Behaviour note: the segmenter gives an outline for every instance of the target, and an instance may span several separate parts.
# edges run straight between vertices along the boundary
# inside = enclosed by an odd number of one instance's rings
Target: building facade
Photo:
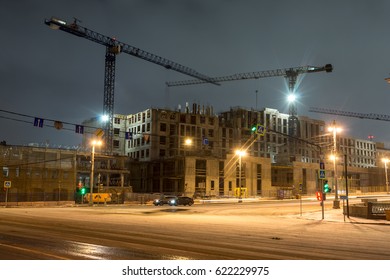
[[[56,202],[77,200],[78,191],[82,188],[88,188],[90,191],[91,173],[91,151],[85,151],[70,149],[62,149],[46,147],[30,146],[20,146],[0,145],[0,165],[2,169],[2,173],[0,176],[0,181],[5,187],[5,182],[9,182],[10,188],[3,190],[0,194],[0,203],[7,201],[11,203],[43,201],[52,201]],[[131,191],[130,183],[129,158],[122,156],[108,156],[100,154],[100,151],[96,149],[94,165],[95,167],[93,192],[110,192],[117,195],[116,199],[123,198],[123,193]]]
[[[327,130],[327,126],[324,121],[311,119],[303,116],[299,117],[299,138],[289,137],[288,115],[269,108],[258,110],[235,107],[219,114],[214,114],[212,107],[194,104],[175,110],[150,108],[135,114],[127,115],[115,115],[114,128],[114,150],[116,154],[126,156],[133,160],[132,167],[131,185],[139,192],[158,192],[185,193],[189,195],[207,195],[230,196],[240,189],[250,196],[262,195],[273,196],[281,189],[293,193],[300,189],[305,193],[313,193],[320,188],[321,181],[318,175],[320,161],[325,164],[327,177],[333,185],[336,179],[341,187],[343,179],[342,172],[346,154],[349,172],[353,172],[349,179],[356,188],[372,185],[380,185],[385,177],[372,170],[378,166],[377,158],[376,143],[372,141],[355,139],[338,134],[335,139]],[[239,173],[238,158],[235,154],[236,150],[245,150],[246,154],[242,159],[241,177]],[[336,166],[339,171],[335,176],[334,163],[330,156],[334,153],[335,141],[337,154]],[[252,129],[260,126],[264,129],[260,132]],[[383,174],[383,165],[378,172]]]

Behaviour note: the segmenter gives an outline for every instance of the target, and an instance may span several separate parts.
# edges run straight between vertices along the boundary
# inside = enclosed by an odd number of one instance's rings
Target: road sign
[[[344,200],[348,200],[348,196],[340,196],[340,199]]]
[[[259,124],[257,126],[257,131],[255,132],[261,136],[265,136],[264,135],[266,131],[264,126]]]
[[[100,128],[99,128],[95,130],[94,134],[98,137],[103,137],[104,133],[104,130]]]
[[[325,170],[319,170],[319,178],[321,179],[325,179]]]
[[[11,188],[11,181],[4,181],[4,188]]]

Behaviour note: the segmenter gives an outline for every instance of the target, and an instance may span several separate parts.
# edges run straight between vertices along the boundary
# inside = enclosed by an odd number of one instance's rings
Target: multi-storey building
[[[159,109],[148,109],[139,113],[127,116],[127,131],[131,136],[122,152],[132,158],[142,161],[150,161],[178,156],[182,156],[195,151],[204,155],[217,155],[219,148],[219,144],[218,117],[212,114],[212,108],[209,107],[205,109],[194,104],[191,111],[187,105],[184,112]]]
[[[300,184],[305,193],[313,193],[319,186],[318,170],[320,162],[326,162],[328,176],[333,179],[332,162],[329,158],[334,146],[334,139],[326,130],[325,121],[311,119],[307,117],[299,117],[299,138],[288,137],[288,115],[269,108],[258,110],[235,107],[218,115],[214,114],[212,107],[194,104],[175,110],[150,108],[138,113],[129,115],[115,115],[113,149],[115,154],[126,156],[138,162],[132,164],[131,183],[136,190],[144,192],[180,192],[191,194],[230,195],[236,193],[240,185],[239,178],[241,178],[247,195],[269,194],[276,193],[277,188],[296,189]],[[338,154],[348,154],[348,166],[370,168],[376,166],[375,142],[338,136],[336,140]],[[238,170],[238,159],[234,152],[238,149],[246,150],[246,155],[243,159],[241,177]],[[252,127],[263,126],[265,133],[253,132]],[[341,159],[337,164],[342,165]]]

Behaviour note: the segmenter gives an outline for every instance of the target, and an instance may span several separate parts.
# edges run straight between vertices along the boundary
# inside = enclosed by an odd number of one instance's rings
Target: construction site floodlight
[[[109,122],[109,115],[102,115],[100,118],[101,122],[106,123],[108,120]]]
[[[290,93],[287,98],[289,103],[295,102],[296,98],[296,95],[292,93]]]

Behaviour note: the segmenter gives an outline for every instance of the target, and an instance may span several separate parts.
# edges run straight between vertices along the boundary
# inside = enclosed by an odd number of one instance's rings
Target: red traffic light
[[[316,197],[318,201],[323,201],[323,193],[319,191],[316,192]]]

